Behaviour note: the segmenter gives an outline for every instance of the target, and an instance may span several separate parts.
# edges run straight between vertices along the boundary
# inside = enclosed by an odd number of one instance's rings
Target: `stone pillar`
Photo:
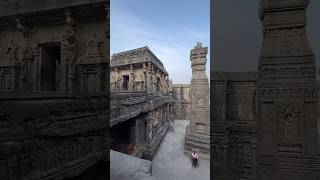
[[[62,45],[61,50],[62,56],[60,66],[61,78],[59,86],[61,86],[56,90],[67,91],[74,91],[76,86],[75,81],[76,81],[75,77],[76,69],[75,48],[77,39],[75,23],[73,16],[70,11],[66,11],[65,14],[65,19],[66,27],[63,37]]]
[[[257,179],[265,180],[270,179],[276,180],[285,179],[320,179],[320,159],[318,153],[317,119],[318,103],[315,58],[305,33],[306,19],[306,9],[310,0],[285,0],[280,2],[271,0],[262,0],[260,6],[260,17],[263,22],[263,43],[259,66],[258,94],[259,104],[258,115],[259,119],[258,123],[258,140],[259,144],[258,151],[258,168]]]
[[[146,73],[146,82],[147,92],[150,93],[152,92],[152,66],[150,61],[148,64],[148,65]]]
[[[115,73],[114,78],[114,91],[121,90],[120,84],[121,78],[121,74],[120,76],[119,71],[117,67],[115,67],[114,70]]]
[[[151,66],[151,75],[150,73],[151,77],[151,92],[155,92],[156,90],[155,84],[156,82],[156,74],[155,67],[153,66]]]
[[[134,91],[134,81],[135,79],[134,74],[134,70],[132,65],[130,65],[130,69],[129,84],[129,91]]]
[[[205,66],[207,61],[206,56],[208,51],[208,47],[202,47],[202,43],[197,43],[194,49],[191,50],[190,57],[192,70],[191,89],[191,113],[190,122],[186,129],[185,152],[191,153],[194,149],[198,151],[199,155],[209,159],[210,149],[210,135],[209,104],[209,84],[207,76],[205,72],[206,67]]]
[[[143,84],[142,89],[143,91],[147,91],[148,88],[147,83],[148,82],[147,77],[147,65],[146,67],[145,63],[143,63]]]
[[[147,125],[146,124],[146,129],[145,133],[146,138],[144,147],[143,156],[146,159],[152,159],[152,151],[151,153],[152,146],[151,148],[153,132],[152,131],[152,120],[149,116],[151,115],[147,115],[145,118],[147,119],[145,120]]]

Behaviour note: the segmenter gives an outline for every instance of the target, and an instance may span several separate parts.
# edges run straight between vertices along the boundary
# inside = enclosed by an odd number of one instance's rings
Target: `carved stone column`
[[[169,92],[169,82],[168,75],[166,75],[165,78],[165,94],[168,94]]]
[[[110,40],[110,3],[106,3],[105,6],[105,11],[106,15],[105,22],[106,27],[105,30],[105,38],[109,40]]]
[[[129,91],[134,91],[134,86],[135,76],[134,78],[135,74],[134,76],[134,70],[132,65],[130,65],[130,69],[129,84]]]
[[[151,120],[150,115],[148,115],[145,117],[146,125],[147,123],[146,128],[146,129],[145,133],[146,131],[145,137],[146,135],[146,139],[144,147],[144,155],[143,153],[144,158],[149,159],[153,158],[152,157],[151,152],[151,148],[152,148],[151,146],[153,134],[152,122],[152,118]]]
[[[190,153],[194,149],[198,149],[200,156],[204,157],[209,158],[210,150],[210,135],[209,102],[209,84],[207,76],[205,72],[205,65],[207,61],[206,57],[208,50],[206,47],[202,47],[202,43],[198,43],[195,48],[191,50],[190,57],[192,68],[191,91],[191,112],[190,123],[187,127],[186,131],[185,152]]]
[[[146,80],[147,92],[150,93],[152,92],[152,66],[150,61],[148,64],[148,65],[146,73]]]
[[[147,65],[146,67],[145,63],[143,63],[143,84],[142,89],[143,91],[147,91],[148,88],[147,83],[148,82],[147,77],[148,79],[147,74]]]
[[[257,179],[265,180],[270,179],[276,180],[285,179],[320,179],[320,159],[318,155],[317,113],[319,109],[318,106],[318,89],[316,79],[316,69],[314,55],[308,41],[305,33],[306,21],[306,9],[310,0],[285,0],[281,1],[267,0],[262,0],[260,8],[260,17],[263,22],[263,43],[259,66],[258,94],[259,102],[259,130],[258,139],[259,143],[258,154],[258,170]]]
[[[120,85],[121,77],[120,75],[117,67],[113,68],[115,69],[115,91],[120,90],[121,89]]]
[[[156,85],[155,85],[157,80],[156,79],[156,70],[155,72],[156,67],[155,66],[151,66],[151,92],[155,92],[156,90]]]
[[[160,79],[160,89],[161,93],[163,93],[164,95],[165,91],[165,81],[164,74],[161,74]]]
[[[27,90],[34,89],[35,89],[36,85],[35,83],[36,75],[37,70],[35,70],[34,57],[33,50],[34,46],[32,42],[31,32],[30,31],[30,27],[28,26],[25,18],[17,18],[16,21],[17,25],[16,26],[17,30],[21,33],[23,37],[25,42],[23,50],[23,55],[21,63],[21,71],[19,75],[19,89]]]
[[[76,33],[75,23],[71,12],[67,11],[65,13],[66,20],[65,34],[63,36],[62,46],[61,53],[62,53],[62,57],[60,65],[61,76],[60,87],[57,89],[64,91],[71,91],[75,90],[76,82],[75,76],[76,70],[75,48],[77,36]]]

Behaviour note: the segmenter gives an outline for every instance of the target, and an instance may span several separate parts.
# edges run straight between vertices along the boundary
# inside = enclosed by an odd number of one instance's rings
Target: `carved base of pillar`
[[[301,179],[316,180],[320,179],[320,156],[304,157],[295,157],[281,156],[277,156],[261,155],[259,160],[258,179],[264,180],[271,179],[275,180],[286,179],[290,179],[299,180]]]
[[[189,124],[186,128],[185,145],[185,153],[189,155],[191,154],[193,150],[197,152],[199,156],[206,159],[210,159],[210,136],[202,134],[194,133],[193,134],[190,130]]]

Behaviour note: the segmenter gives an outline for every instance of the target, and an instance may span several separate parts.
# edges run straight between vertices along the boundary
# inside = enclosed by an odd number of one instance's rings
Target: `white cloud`
[[[120,52],[145,46],[148,46],[163,63],[169,74],[171,79],[173,79],[173,83],[190,83],[191,77],[191,69],[189,57],[190,50],[196,43],[198,41],[206,42],[205,46],[209,46],[209,30],[203,31],[196,29],[191,29],[188,27],[177,26],[173,27],[165,27],[165,29],[154,24],[146,21],[127,12],[120,8],[114,8],[111,12],[111,54]],[[209,76],[209,62],[207,65],[207,73]]]

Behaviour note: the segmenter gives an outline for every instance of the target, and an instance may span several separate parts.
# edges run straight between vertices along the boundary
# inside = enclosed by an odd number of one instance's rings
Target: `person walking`
[[[193,153],[191,155],[192,163],[192,165],[195,169],[198,165],[199,167],[198,162],[198,156],[196,152],[194,150]]]
[[[171,132],[174,132],[174,127],[173,126],[174,122],[175,121],[171,120]]]
[[[199,163],[198,165],[199,158],[197,153],[195,153],[195,167],[199,167]]]

